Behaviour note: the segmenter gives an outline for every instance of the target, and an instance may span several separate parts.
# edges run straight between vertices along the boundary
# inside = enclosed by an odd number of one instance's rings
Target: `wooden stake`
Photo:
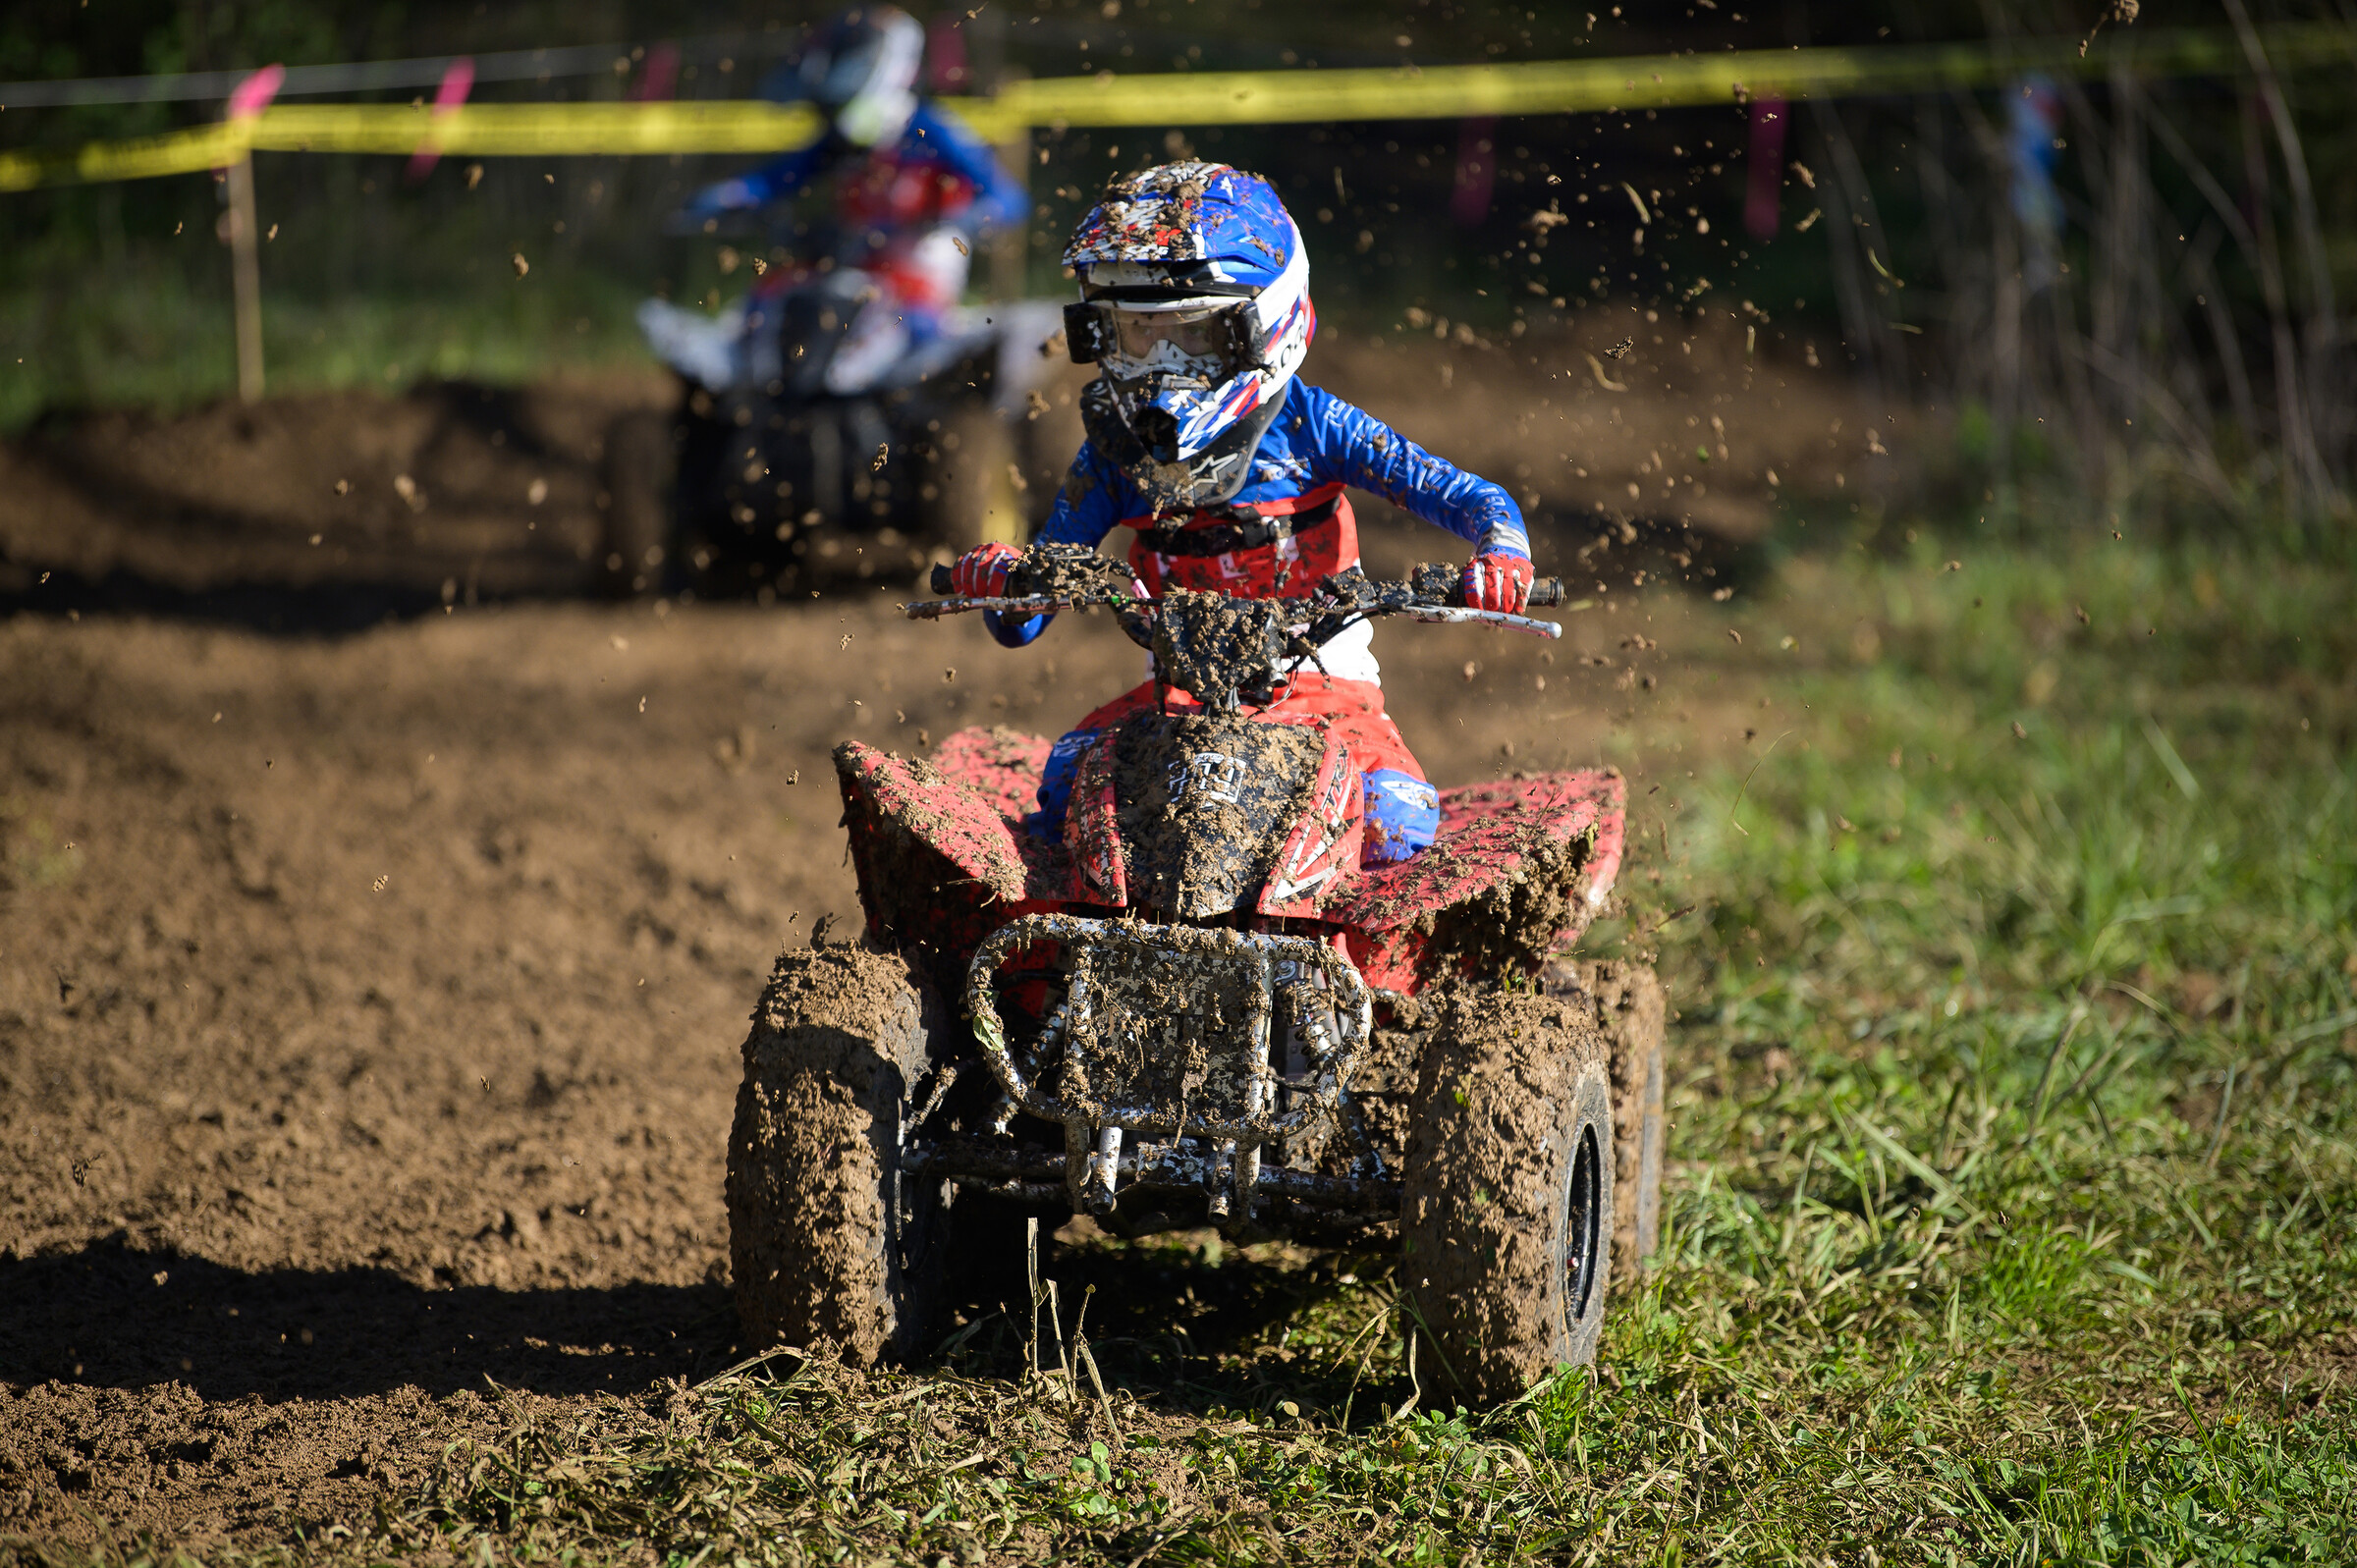
[[[244,404],[256,404],[264,394],[264,370],[258,273],[258,229],[250,154],[229,166],[225,182],[229,204],[229,237],[232,252],[239,398]]]

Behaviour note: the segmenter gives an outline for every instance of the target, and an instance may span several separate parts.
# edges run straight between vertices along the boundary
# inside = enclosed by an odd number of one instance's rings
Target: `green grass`
[[[265,377],[271,395],[360,386],[396,393],[423,379],[464,379],[515,385],[580,367],[652,364],[631,315],[643,292],[587,269],[542,266],[527,280],[432,293],[374,292],[325,300],[272,288],[265,270],[263,304]],[[128,260],[97,290],[55,276],[0,291],[0,433],[15,432],[49,408],[137,407],[168,413],[235,395],[236,366],[232,308],[226,264],[216,287],[201,287],[186,267]]]
[[[1752,650],[1795,639],[1772,684],[1727,642],[1725,668],[1774,704],[1747,753],[1652,796],[1639,837],[1670,854],[1631,867],[1629,914],[1599,941],[1659,955],[1674,999],[1672,1161],[1659,1270],[1614,1309],[1598,1375],[1566,1374],[1502,1412],[1435,1410],[1411,1381],[1383,1259],[1105,1245],[1061,1263],[1067,1301],[1093,1283],[1091,1374],[1026,1383],[1004,1322],[987,1322],[933,1373],[860,1376],[790,1357],[557,1424],[522,1414],[503,1440],[447,1454],[432,1480],[354,1537],[292,1547],[297,1554],[515,1561],[1691,1562],[2310,1563],[2353,1560],[2357,1453],[2357,806],[2354,576],[2339,565],[2111,544],[2032,554],[1926,542],[1904,560],[1849,554],[1787,562],[1740,622]]]

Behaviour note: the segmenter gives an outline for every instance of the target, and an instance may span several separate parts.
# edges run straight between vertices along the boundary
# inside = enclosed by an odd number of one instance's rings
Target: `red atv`
[[[1615,771],[1547,774],[1444,791],[1439,838],[1405,862],[1362,869],[1359,767],[1325,727],[1256,715],[1291,668],[1362,617],[1485,623],[1560,637],[1556,623],[1458,606],[1454,568],[1421,568],[1408,582],[1334,575],[1306,602],[1180,591],[1144,598],[1126,566],[1070,547],[1034,547],[1011,575],[1007,597],[921,602],[909,615],[1106,608],[1154,659],[1163,704],[1107,731],[1083,758],[1060,839],[1028,834],[1022,821],[1051,743],[1005,730],[963,730],[926,763],[848,742],[835,753],[867,930],[863,943],[782,954],[748,1035],[727,1177],[737,1306],[755,1342],[831,1340],[854,1359],[915,1358],[933,1349],[946,1284],[1021,1255],[1024,1217],[1084,1214],[1121,1236],[1214,1224],[1231,1238],[1333,1242],[1397,1230],[1401,1286],[1442,1386],[1467,1399],[1511,1398],[1551,1369],[1594,1356],[1609,1275],[1631,1276],[1654,1242],[1662,1137],[1662,991],[1645,968],[1558,957],[1604,904],[1622,858],[1625,786]]]

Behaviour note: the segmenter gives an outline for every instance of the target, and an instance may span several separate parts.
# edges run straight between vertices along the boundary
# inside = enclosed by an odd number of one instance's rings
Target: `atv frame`
[[[926,764],[847,742],[836,756],[867,928],[862,946],[785,955],[754,1024],[730,1169],[740,1313],[758,1339],[832,1337],[857,1358],[927,1352],[945,1278],[1010,1247],[1011,1223],[1081,1213],[1123,1236],[1210,1224],[1233,1238],[1342,1242],[1397,1235],[1419,1328],[1463,1397],[1508,1398],[1554,1367],[1594,1356],[1609,1272],[1632,1278],[1653,1242],[1660,1162],[1662,994],[1647,971],[1562,956],[1607,899],[1621,858],[1625,787],[1614,772],[1542,775],[1444,792],[1441,838],[1404,863],[1362,868],[1358,772],[1335,733],[1255,714],[1295,662],[1362,614],[1488,622],[1549,636],[1551,623],[1463,609],[1437,568],[1401,584],[1334,577],[1306,604],[1178,593],[1146,601],[1123,568],[1087,553],[1034,549],[1005,597],[914,604],[911,615],[1104,606],[1188,684],[1085,755],[1060,838],[1028,830],[1022,815],[1049,744],[1006,730],[961,730]],[[873,997],[915,1030],[892,1035],[845,1010],[845,996]],[[806,1149],[823,1103],[841,1112],[829,1157]],[[874,1166],[846,1177],[839,1153],[855,1133]],[[812,1184],[847,1195],[811,1206]]]

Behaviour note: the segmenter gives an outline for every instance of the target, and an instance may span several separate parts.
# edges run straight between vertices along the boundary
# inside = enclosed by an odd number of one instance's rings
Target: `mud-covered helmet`
[[[1091,444],[1128,474],[1159,512],[1225,502],[1245,484],[1253,451],[1285,401],[1285,389],[1303,361],[1314,328],[1304,240],[1270,183],[1226,165],[1192,161],[1164,165],[1114,181],[1079,226],[1062,259],[1077,272],[1083,299],[1065,310],[1071,359],[1102,367],[1081,401]]]
[[[794,64],[772,84],[772,95],[810,102],[827,112],[837,133],[856,145],[875,146],[893,139],[905,128],[917,105],[916,89],[926,41],[923,27],[905,12],[887,4],[861,4],[839,13],[816,31]]]

